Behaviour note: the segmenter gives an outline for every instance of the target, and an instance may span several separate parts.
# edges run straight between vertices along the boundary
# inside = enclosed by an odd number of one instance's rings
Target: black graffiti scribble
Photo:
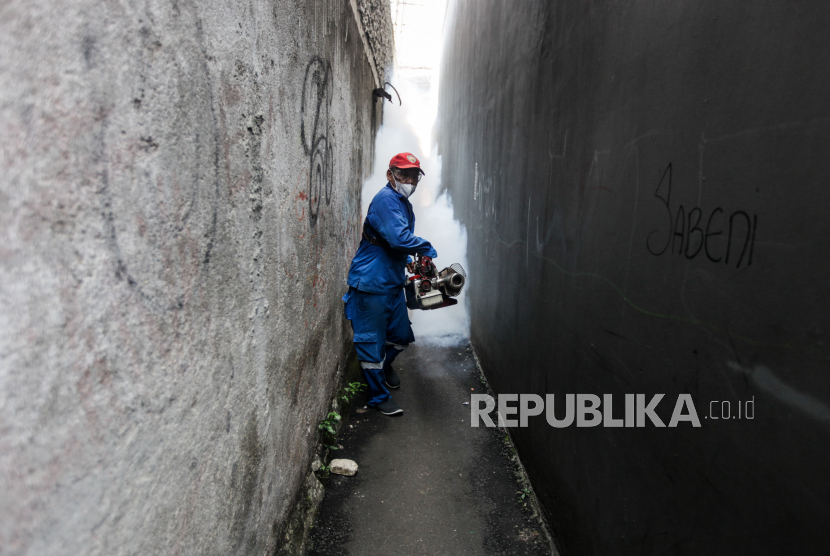
[[[736,210],[730,214],[727,221],[723,208],[718,207],[706,212],[701,208],[696,206],[687,211],[682,203],[674,213],[671,206],[672,164],[668,164],[653,195],[666,209],[666,226],[651,231],[646,238],[646,248],[653,256],[659,256],[667,251],[693,259],[703,252],[709,261],[728,265],[737,256],[736,268],[740,268],[745,261],[745,267],[752,265],[758,219],[757,214],[752,216],[743,210]],[[659,242],[660,236],[665,236],[665,243],[661,246]],[[740,248],[740,255],[733,249],[733,245]],[[719,242],[713,238],[720,239],[720,251],[715,244]],[[701,227],[705,219],[705,228]],[[722,239],[726,240],[724,248]]]
[[[333,186],[333,149],[329,129],[329,125],[333,86],[333,77],[330,63],[315,56],[307,65],[303,87],[301,113],[301,137],[305,154],[309,157],[308,186],[309,216],[309,225],[315,228],[320,211],[321,201],[325,201],[326,206],[330,203]]]
[[[654,196],[662,201],[667,208],[668,224],[670,229],[673,221],[670,208],[669,210],[671,190],[672,165],[670,162],[663,174],[656,190]],[[658,251],[652,249],[651,242],[652,236],[660,232],[654,229],[647,237],[646,245],[649,252],[653,255],[659,256],[668,248],[669,236],[664,247]],[[666,185],[663,195],[661,197],[661,189]]]

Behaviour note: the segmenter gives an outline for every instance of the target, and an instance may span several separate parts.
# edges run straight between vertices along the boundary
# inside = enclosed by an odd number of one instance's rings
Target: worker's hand
[[[415,272],[414,267],[414,263],[411,262],[406,264],[406,268],[407,270],[410,274],[414,274]]]
[[[428,272],[435,269],[435,266],[430,257],[426,256],[422,256],[421,259],[421,264],[425,272]]]

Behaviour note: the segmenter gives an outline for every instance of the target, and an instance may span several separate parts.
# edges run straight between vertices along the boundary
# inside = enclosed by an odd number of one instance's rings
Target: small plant
[[[531,491],[529,487],[524,487],[522,490],[516,491],[520,503],[526,500],[526,498],[529,498],[531,494]]]
[[[348,385],[344,387],[339,397],[344,403],[348,403],[360,392],[367,386],[360,382],[353,382]]]
[[[321,465],[317,471],[320,477],[324,479],[328,477],[330,473],[331,469],[330,466],[326,465]]]
[[[318,429],[321,433],[323,445],[330,450],[337,450],[338,448],[335,443],[336,437],[336,426],[341,420],[340,414],[336,412],[330,412],[325,420],[324,420],[318,425]]]

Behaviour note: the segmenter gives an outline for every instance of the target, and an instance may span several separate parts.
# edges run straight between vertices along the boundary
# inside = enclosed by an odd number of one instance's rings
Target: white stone
[[[330,472],[336,474],[348,476],[351,476],[355,475],[358,469],[358,465],[354,461],[346,459],[333,459],[330,464]]]

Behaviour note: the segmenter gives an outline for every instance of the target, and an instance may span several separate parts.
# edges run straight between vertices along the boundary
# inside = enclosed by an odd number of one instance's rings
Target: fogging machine
[[[408,309],[415,309],[428,310],[451,306],[457,304],[455,297],[459,295],[466,282],[466,272],[457,262],[439,272],[428,258],[425,262],[420,255],[415,255],[415,262],[411,265],[413,274],[406,278],[405,289],[406,301]]]

